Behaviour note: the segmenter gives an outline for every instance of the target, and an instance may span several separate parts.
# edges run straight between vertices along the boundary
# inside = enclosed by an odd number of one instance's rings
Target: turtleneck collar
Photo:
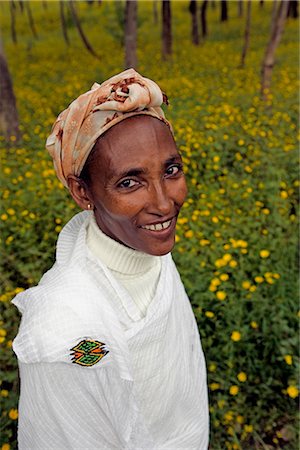
[[[92,212],[87,229],[87,244],[91,252],[105,264],[110,270],[121,273],[125,275],[135,275],[145,273],[158,263],[160,257],[147,254],[127,247],[104,234],[97,224],[94,214]]]

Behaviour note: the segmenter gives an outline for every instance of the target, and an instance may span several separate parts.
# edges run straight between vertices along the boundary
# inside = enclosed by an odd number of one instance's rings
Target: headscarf
[[[53,159],[56,172],[61,182],[67,187],[67,177],[71,174],[79,176],[90,153],[99,136],[116,124],[129,117],[142,114],[155,117],[170,125],[166,120],[161,105],[167,102],[167,98],[155,82],[142,76],[133,69],[129,69],[119,74],[114,76],[101,84],[95,83],[89,91],[81,95],[71,103],[67,109],[60,113],[46,142],[46,147]]]

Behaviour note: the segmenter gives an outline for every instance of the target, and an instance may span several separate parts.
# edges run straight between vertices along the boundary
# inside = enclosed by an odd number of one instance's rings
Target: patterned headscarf
[[[67,177],[71,174],[79,176],[88,157],[98,137],[114,125],[129,117],[142,114],[155,117],[170,125],[166,120],[161,105],[167,102],[167,98],[155,82],[138,74],[134,69],[129,69],[100,84],[96,83],[92,86],[91,90],[81,95],[71,103],[69,107],[60,114],[53,126],[51,134],[47,139],[46,146],[54,161],[54,167],[61,182],[67,187]]]

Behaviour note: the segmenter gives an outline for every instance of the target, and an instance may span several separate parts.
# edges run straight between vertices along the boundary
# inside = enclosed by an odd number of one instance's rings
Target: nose
[[[165,185],[163,180],[160,182],[149,186],[148,192],[148,196],[147,201],[145,206],[148,213],[160,216],[168,216],[173,210],[174,202],[171,194]]]

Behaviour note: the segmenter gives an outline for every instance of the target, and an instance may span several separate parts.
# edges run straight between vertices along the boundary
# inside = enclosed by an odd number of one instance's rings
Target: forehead
[[[114,126],[101,136],[96,145],[95,164],[100,163],[102,167],[106,169],[113,168],[114,166],[144,163],[151,161],[153,162],[166,159],[171,155],[177,154],[177,148],[171,132],[168,126],[162,121],[150,116],[141,115],[128,118]]]

